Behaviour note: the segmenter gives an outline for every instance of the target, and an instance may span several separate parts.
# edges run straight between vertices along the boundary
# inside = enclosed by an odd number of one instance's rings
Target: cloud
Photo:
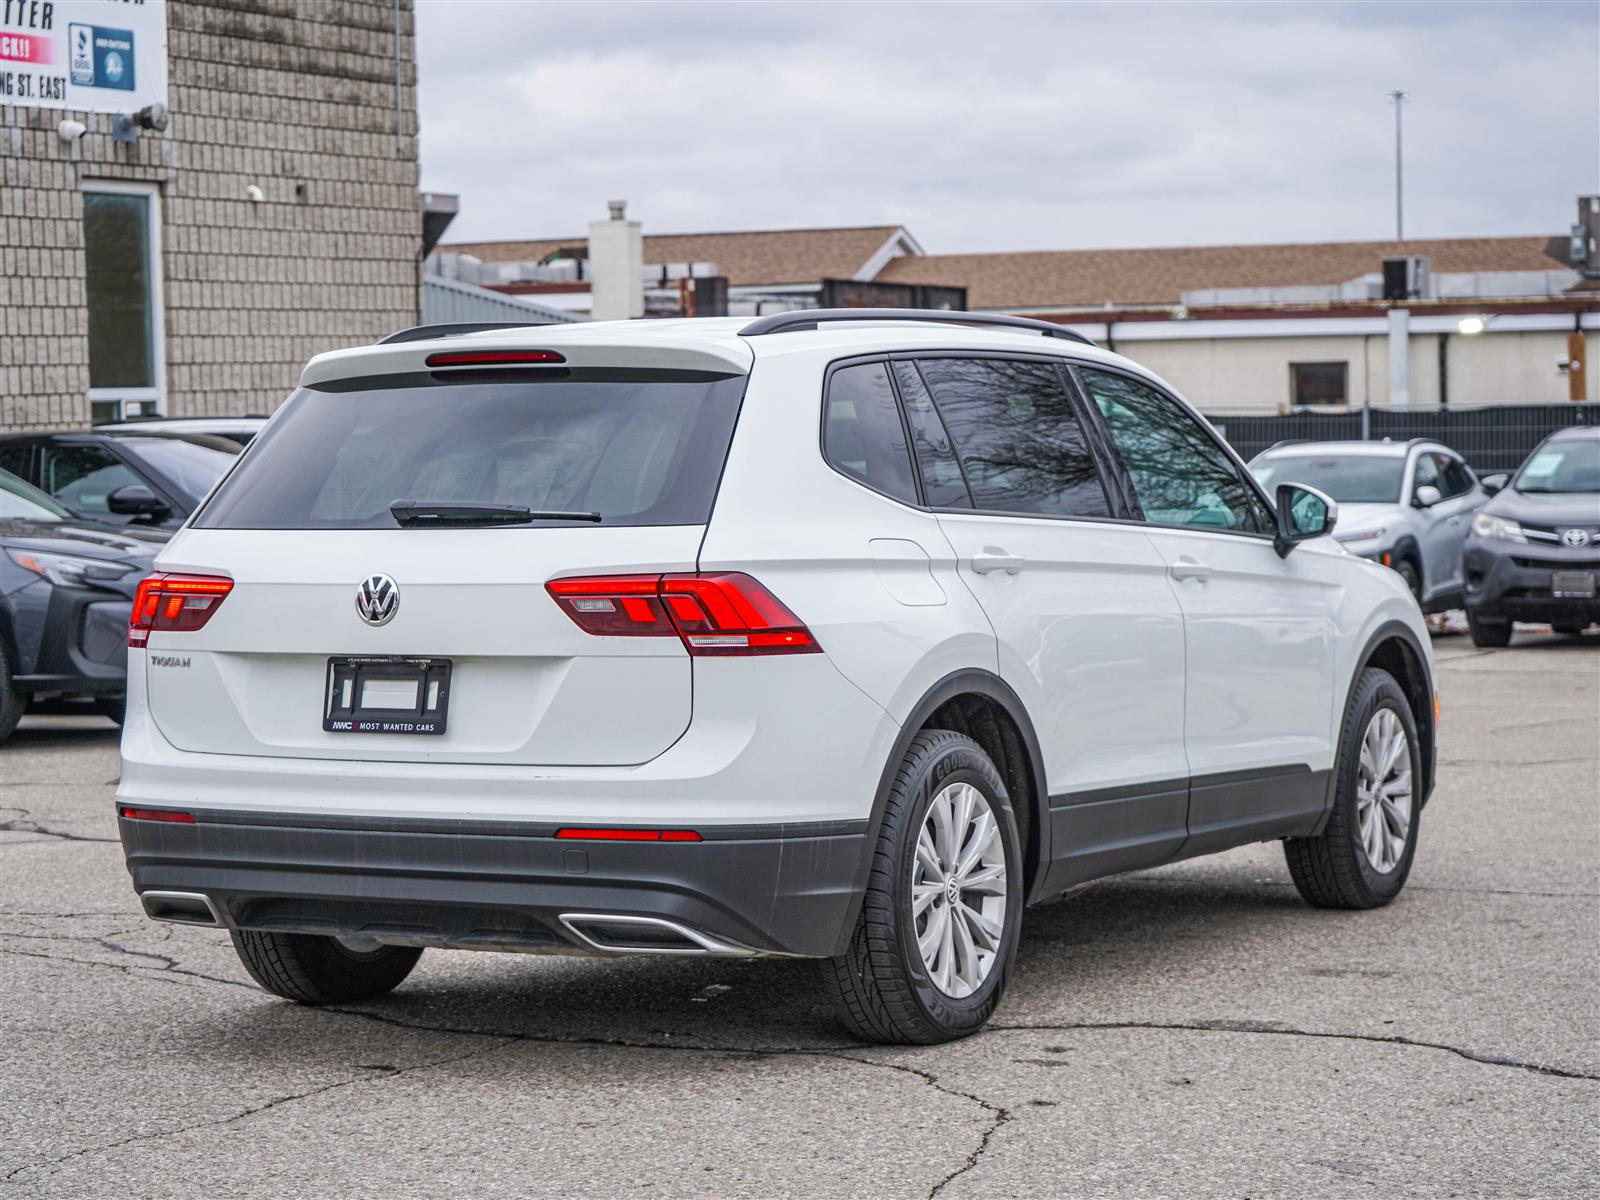
[[[710,4],[416,0],[424,187],[463,194],[451,240],[577,235],[617,197],[653,232],[903,222],[933,251],[1383,237],[1393,235],[1393,115],[1386,92],[1406,88],[1407,233],[1412,236],[1558,232],[1570,221],[1575,195],[1600,190],[1600,16],[1593,4]]]

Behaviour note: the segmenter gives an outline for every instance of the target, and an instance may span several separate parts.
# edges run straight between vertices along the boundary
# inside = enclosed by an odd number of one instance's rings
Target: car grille
[[[1521,557],[1513,557],[1512,561],[1520,568],[1535,570],[1556,571],[1600,571],[1600,559],[1586,560],[1563,560],[1559,561],[1530,559]]]
[[[1562,535],[1572,526],[1551,527],[1519,522],[1524,535],[1532,541],[1551,544],[1561,544]],[[1579,525],[1575,527],[1584,529],[1593,541],[1600,542],[1600,527]]]

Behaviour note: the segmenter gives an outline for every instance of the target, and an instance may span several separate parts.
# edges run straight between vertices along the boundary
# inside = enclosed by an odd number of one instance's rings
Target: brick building
[[[418,260],[421,252],[412,2],[395,0],[12,0],[0,8],[0,197],[0,429],[85,425],[91,420],[156,411],[175,415],[267,412],[287,394],[309,355],[369,340],[419,319]]]

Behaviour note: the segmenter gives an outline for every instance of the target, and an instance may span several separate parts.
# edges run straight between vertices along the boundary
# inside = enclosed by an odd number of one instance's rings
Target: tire
[[[1513,630],[1512,624],[1509,619],[1492,620],[1480,616],[1472,610],[1468,608],[1467,615],[1470,636],[1474,645],[1481,648],[1495,648],[1506,647],[1510,643]]]
[[[1286,839],[1283,846],[1291,877],[1302,898],[1316,907],[1338,909],[1367,909],[1389,904],[1404,886],[1414,857],[1421,824],[1417,785],[1421,777],[1421,750],[1415,721],[1404,693],[1389,672],[1373,668],[1363,672],[1348,704],[1340,736],[1335,799],[1323,833],[1314,837]],[[1364,746],[1374,728],[1397,728],[1405,737],[1408,819],[1398,848],[1392,836],[1378,843],[1378,862],[1364,844],[1360,799]],[[1385,819],[1387,807],[1375,798],[1370,807],[1379,833],[1393,834],[1395,824]],[[1400,772],[1398,760],[1392,771]]]
[[[310,1005],[348,1003],[371,999],[389,993],[409,975],[421,955],[421,948],[379,945],[371,951],[354,950],[332,936],[238,930],[231,932],[234,946],[249,975],[264,989],[284,998]]]
[[[94,710],[97,714],[110,720],[119,726],[123,725],[126,711],[126,697],[121,697],[97,699],[94,703]]]
[[[27,696],[11,689],[12,666],[2,639],[0,642],[0,744],[8,739],[15,730],[27,706]]]
[[[992,761],[973,739],[947,730],[924,730],[911,742],[887,798],[861,911],[845,953],[821,963],[821,975],[845,1025],[863,1041],[902,1044],[932,1044],[966,1036],[982,1028],[996,1008],[1014,964],[1023,900],[1023,875],[1017,826],[1007,791]],[[964,892],[940,886],[918,844],[936,802],[952,815],[966,802],[983,828],[981,807],[970,796],[974,791],[987,808],[994,832],[987,851],[966,876],[988,875],[989,882]],[[926,961],[918,943],[918,920],[924,923],[924,937],[941,918],[950,939],[934,938],[933,963]],[[977,920],[956,913],[957,897],[963,912],[972,911],[964,901],[975,895],[983,911]],[[995,893],[994,867],[1003,865],[1004,896]],[[942,856],[938,841],[930,830],[928,847]],[[920,915],[912,909],[918,895],[927,902]],[[973,847],[964,837],[955,844],[964,853]],[[986,932],[999,918],[998,935]]]
[[[1409,557],[1402,557],[1395,564],[1393,568],[1400,576],[1420,606],[1422,602],[1422,583],[1420,571],[1415,562]]]

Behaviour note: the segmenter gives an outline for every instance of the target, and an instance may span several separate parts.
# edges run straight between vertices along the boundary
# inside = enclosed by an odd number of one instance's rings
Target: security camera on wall
[[[56,130],[59,138],[63,143],[70,144],[82,138],[88,132],[85,124],[79,121],[71,119],[65,119],[58,123]]]

